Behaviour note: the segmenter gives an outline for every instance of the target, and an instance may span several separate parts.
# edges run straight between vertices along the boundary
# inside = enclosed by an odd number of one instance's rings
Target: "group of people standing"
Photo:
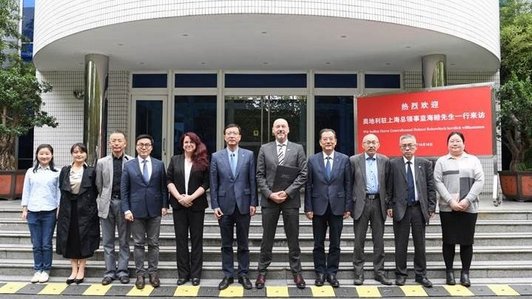
[[[85,164],[87,150],[83,144],[74,144],[71,149],[73,163],[58,171],[53,164],[53,149],[49,144],[37,147],[35,167],[28,170],[24,184],[22,217],[28,221],[33,246],[35,275],[31,279],[32,283],[48,281],[52,262],[52,236],[57,221],[57,253],[71,259],[72,271],[66,283],[82,283],[84,278],[86,259],[92,256],[99,245],[100,223],[106,270],[102,282],[105,286],[117,280],[124,284],[129,283],[128,261],[130,252],[129,241],[131,235],[134,245],[136,288],[144,289],[146,275],[154,288],[160,286],[158,267],[161,217],[172,207],[175,233],[178,286],[190,282],[195,286],[200,285],[203,260],[203,225],[208,201],[206,192],[210,189],[210,203],[220,228],[223,278],[217,287],[222,291],[236,280],[247,290],[253,287],[249,274],[250,265],[248,240],[251,217],[256,214],[259,203],[257,190],[261,195],[262,235],[255,288],[261,289],[265,287],[278,221],[281,215],[288,248],[289,265],[296,286],[301,289],[307,286],[302,274],[299,229],[300,190],[305,187],[304,210],[306,217],[312,221],[314,244],[313,254],[316,286],[323,286],[327,282],[334,287],[340,286],[337,276],[340,259],[340,241],[344,219],[354,218],[354,285],[364,284],[364,245],[369,225],[372,233],[374,279],[385,285],[391,285],[384,272],[384,224],[387,217],[393,218],[396,266],[396,285],[404,285],[407,277],[407,248],[411,229],[415,247],[414,262],[415,281],[426,287],[433,287],[426,274],[425,229],[436,210],[436,191],[440,194],[440,214],[443,236],[442,250],[446,267],[446,282],[450,285],[456,284],[453,269],[456,244],[460,244],[461,267],[460,284],[470,286],[469,276],[479,196],[485,181],[480,161],[465,151],[465,138],[460,132],[452,132],[448,138],[448,154],[437,160],[434,170],[430,161],[416,156],[416,138],[409,134],[401,136],[399,142],[400,158],[390,159],[376,152],[380,145],[377,135],[369,134],[362,139],[363,153],[350,157],[335,150],[337,142],[335,130],[329,129],[320,130],[319,141],[322,151],[307,159],[302,145],[288,141],[289,125],[284,118],[274,120],[272,131],[276,141],[262,145],[256,160],[252,151],[239,147],[242,129],[236,124],[228,124],[224,130],[225,148],[214,153],[209,161],[206,146],[194,132],[186,132],[179,141],[184,153],[172,157],[167,170],[163,162],[152,157],[153,138],[147,134],[136,137],[137,158],[124,154],[127,143],[125,134],[119,131],[113,132],[109,139],[111,154],[99,160],[94,168]],[[236,254],[238,267],[235,272],[233,244],[235,227],[237,246]],[[329,249],[327,254],[323,246],[329,229]],[[144,266],[146,244],[148,268]],[[115,253],[115,244],[118,240],[119,250]]]

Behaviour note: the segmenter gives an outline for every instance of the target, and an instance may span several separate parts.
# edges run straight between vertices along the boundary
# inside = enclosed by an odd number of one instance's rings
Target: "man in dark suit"
[[[127,143],[124,132],[116,131],[109,136],[109,143],[112,153],[98,160],[95,170],[96,174],[96,184],[98,191],[97,203],[98,207],[98,214],[100,218],[102,238],[102,244],[104,251],[104,257],[106,270],[102,281],[102,285],[107,285],[118,278],[123,285],[129,283],[129,275],[128,264],[130,252],[129,244],[130,234],[130,225],[125,219],[121,209],[121,198],[120,194],[122,170],[125,163],[134,158],[125,154],[125,150]],[[118,262],[115,253],[115,240],[119,242]],[[114,238],[117,231],[118,238]]]
[[[138,154],[137,158],[129,161],[124,165],[121,181],[121,207],[126,219],[131,222],[131,233],[134,243],[134,257],[137,277],[135,285],[138,289],[143,289],[145,285],[145,278],[144,257],[146,240],[148,245],[148,270],[150,284],[155,288],[160,286],[160,281],[158,273],[159,247],[159,240],[161,216],[166,215],[168,203],[167,181],[165,167],[163,162],[154,158],[150,157],[153,145],[153,138],[149,135],[143,134],[136,137],[136,149]]]
[[[228,124],[224,131],[224,137],[227,147],[213,154],[210,166],[211,206],[219,222],[222,244],[222,266],[224,277],[218,286],[220,290],[226,289],[234,281],[233,246],[233,240],[234,228],[236,224],[238,269],[238,280],[245,289],[252,289],[252,284],[248,277],[249,265],[249,254],[248,241],[250,218],[255,214],[257,203],[255,168],[255,164],[253,152],[239,147],[239,143],[241,139],[241,128],[235,124]]]
[[[282,211],[284,228],[289,249],[289,262],[296,286],[301,289],[305,288],[305,282],[301,273],[301,268],[299,238],[299,209],[301,205],[300,194],[300,189],[305,184],[307,175],[306,156],[302,145],[288,141],[289,127],[285,119],[280,118],[274,121],[272,131],[276,140],[272,142],[262,145],[259,151],[257,162],[257,184],[262,196],[261,200],[263,235],[256,282],[257,289],[262,289],[265,285],[267,269],[272,260],[272,251],[275,234],[280,214]],[[272,191],[278,165],[282,165],[297,168],[298,172],[297,176],[286,189]]]
[[[384,243],[383,239],[386,216],[386,179],[389,174],[389,161],[387,157],[376,153],[380,145],[377,135],[369,134],[363,137],[362,146],[364,153],[355,155],[350,158],[351,166],[354,172],[353,177],[353,197],[354,205],[352,215],[354,219],[354,231],[355,235],[354,254],[354,285],[362,285],[364,280],[364,246],[369,222],[371,226],[374,258],[373,260],[374,274],[374,279],[385,285],[392,285],[391,281],[387,279],[384,270]]]
[[[393,223],[395,242],[396,284],[400,286],[404,285],[407,277],[407,250],[411,226],[415,250],[414,261],[415,281],[426,287],[432,287],[432,283],[426,278],[425,233],[425,228],[431,217],[435,214],[436,196],[432,166],[431,162],[424,158],[414,157],[416,149],[416,138],[408,133],[400,137],[400,146],[402,157],[390,160],[390,174],[387,185],[389,201],[388,206],[388,216],[393,217]]]
[[[348,156],[334,150],[337,143],[335,131],[331,129],[321,129],[319,142],[323,151],[310,157],[307,164],[308,173],[305,191],[305,213],[308,219],[312,220],[314,240],[313,258],[316,275],[315,286],[323,286],[325,279],[334,287],[339,287],[339,282],[336,277],[339,266],[340,256],[340,239],[343,227],[343,219],[349,217],[352,209],[352,173]],[[329,254],[325,256],[324,243],[328,226],[329,228]]]

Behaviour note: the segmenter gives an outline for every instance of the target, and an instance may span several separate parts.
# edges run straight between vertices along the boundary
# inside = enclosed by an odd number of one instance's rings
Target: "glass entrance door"
[[[225,96],[225,124],[233,123],[238,124],[242,129],[242,140],[239,146],[253,151],[257,155],[261,145],[274,140],[271,129],[274,120],[278,118],[283,118],[287,120],[290,128],[289,139],[290,141],[302,144],[306,148],[306,96],[290,95],[292,96],[268,95],[260,96]]]
[[[166,106],[166,96],[133,96],[133,108],[132,115],[134,116],[133,123],[133,137],[130,133],[130,140],[128,143],[129,150],[135,155],[135,137],[141,134],[148,134],[152,136],[154,140],[153,149],[151,155],[153,157],[165,161],[167,160],[166,137],[166,124],[165,117],[167,109]]]

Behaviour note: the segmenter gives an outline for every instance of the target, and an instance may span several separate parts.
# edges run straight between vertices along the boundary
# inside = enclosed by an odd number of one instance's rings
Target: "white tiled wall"
[[[44,72],[39,74],[40,79],[51,83],[53,87],[52,91],[43,95],[45,105],[43,110],[56,117],[60,126],[56,128],[45,127],[41,128],[35,128],[34,139],[34,148],[40,144],[45,143],[51,144],[54,148],[54,160],[58,166],[63,166],[71,162],[70,152],[70,148],[73,143],[83,141],[83,121],[84,117],[83,110],[83,100],[76,99],[73,94],[73,90],[83,90],[84,78],[83,72]],[[109,115],[108,132],[118,129],[123,130],[127,133],[128,122],[129,82],[128,72],[110,72],[109,77],[109,87],[108,91],[109,107]]]
[[[494,0],[473,1],[451,0],[442,1],[438,0],[316,0],[204,0],[189,1],[173,0],[90,0],[41,0],[36,2],[34,47],[35,53],[48,44],[72,34],[91,29],[113,24],[142,20],[173,17],[222,14],[277,14],[322,16],[359,19],[398,24],[432,30],[459,37],[472,42],[487,49],[499,58],[499,44],[498,1]]]

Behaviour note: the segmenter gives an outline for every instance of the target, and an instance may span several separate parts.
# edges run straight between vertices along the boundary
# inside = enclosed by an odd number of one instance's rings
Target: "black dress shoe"
[[[327,280],[333,288],[338,288],[340,285],[338,280],[337,279],[335,274],[328,274],[327,276]]]
[[[177,285],[180,286],[178,285],[182,285],[188,282],[190,280],[186,278],[179,278],[177,281]]]
[[[432,288],[433,285],[431,281],[427,278],[423,276],[418,276],[420,277],[416,277],[415,281],[420,284],[427,288]]]
[[[128,275],[124,275],[119,278],[121,284],[128,284],[130,281],[130,279]]]
[[[384,285],[392,285],[392,281],[388,280],[384,275],[376,275],[374,279]]]
[[[219,284],[218,288],[219,290],[223,290],[227,288],[228,286],[234,282],[234,278],[232,277],[224,277],[220,283]]]
[[[460,282],[462,286],[469,287],[471,286],[469,275],[468,273],[461,272]]]
[[[138,289],[143,289],[145,286],[145,279],[143,275],[138,275],[135,283],[135,287]]]
[[[446,271],[446,284],[449,285],[455,285],[456,283],[454,273],[451,269],[451,271]]]
[[[301,274],[296,274],[294,277],[294,281],[298,289],[304,289],[306,286],[305,280]]]
[[[66,284],[70,285],[70,284],[74,283],[76,279],[74,277],[73,279],[67,278],[66,280]]]
[[[256,288],[259,289],[260,289],[264,288],[265,284],[266,278],[264,274],[259,274],[257,277],[255,284]]]
[[[159,276],[157,272],[150,274],[149,275],[149,279],[150,283],[154,288],[158,288],[160,285],[160,280]]]
[[[200,278],[192,278],[192,279],[191,281],[193,286],[198,286],[200,283]]]
[[[317,273],[316,275],[315,284],[317,286],[323,286],[325,281],[325,274],[321,273]]]
[[[101,283],[103,284],[101,285],[105,285],[103,286],[111,284],[113,280],[113,278],[109,276],[107,276],[103,278]]]
[[[238,282],[242,285],[244,289],[249,290],[253,287],[251,282],[247,276],[243,275],[238,278]]]
[[[81,279],[76,278],[75,280],[74,278],[74,283],[79,284],[83,283],[84,282],[84,278],[79,278]]]
[[[406,282],[406,276],[404,276],[400,275],[402,276],[397,276],[396,279],[395,284],[398,286],[404,286]]]
[[[362,276],[355,276],[354,281],[354,285],[363,285],[364,279],[364,277]]]

